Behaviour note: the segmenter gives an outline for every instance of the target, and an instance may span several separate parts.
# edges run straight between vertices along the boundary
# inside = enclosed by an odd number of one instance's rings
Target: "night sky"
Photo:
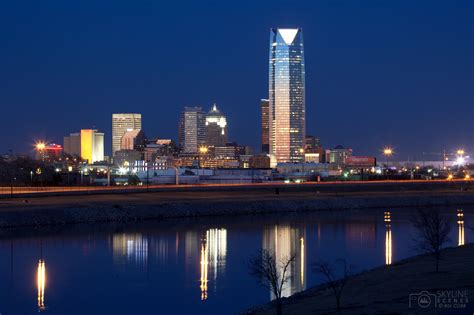
[[[260,98],[268,98],[268,59],[269,31],[271,27],[302,27],[304,31],[306,83],[307,133],[320,136],[324,146],[331,147],[340,144],[354,148],[354,154],[378,154],[383,145],[393,145],[399,159],[421,157],[421,152],[440,152],[461,146],[474,150],[474,1],[403,0],[395,1],[320,0],[316,1],[117,1],[18,1],[1,1],[0,8],[0,152],[28,153],[36,138],[62,143],[62,136],[83,128],[95,127],[106,133],[106,154],[111,152],[111,113],[116,112],[138,112],[143,114],[144,131],[150,137],[177,138],[177,120],[182,107],[198,105],[208,110],[214,101],[228,117],[230,140],[258,147],[260,139]]]

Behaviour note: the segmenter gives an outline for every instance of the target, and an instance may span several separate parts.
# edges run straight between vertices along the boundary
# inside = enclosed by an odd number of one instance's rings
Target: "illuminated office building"
[[[265,154],[269,154],[269,143],[270,139],[269,132],[269,100],[267,99],[262,99],[261,102],[261,152]]]
[[[184,153],[196,153],[200,147],[206,145],[206,135],[205,116],[206,116],[201,107],[185,107],[181,114],[179,122],[179,141],[181,148]]]
[[[121,142],[120,150],[138,150],[143,149],[144,145],[145,145],[146,137],[143,131],[141,130],[136,129],[134,130],[127,130],[122,137]]]
[[[83,160],[87,160],[89,164],[96,162],[104,160],[104,133],[100,133],[96,130],[92,129],[84,129],[80,131],[81,143],[81,157]]]
[[[64,149],[64,153],[76,156],[81,156],[81,140],[80,133],[72,133],[68,136],[64,136],[64,143],[63,147]]]
[[[228,141],[227,127],[227,123],[226,118],[217,108],[216,104],[214,104],[210,111],[206,115],[205,119],[206,139],[206,145],[211,146],[218,147],[225,146]]]
[[[135,130],[142,130],[142,119],[141,114],[135,113],[116,113],[112,115],[112,156],[114,156],[116,151],[119,151],[121,148],[121,144],[123,135],[128,131]]]
[[[72,133],[68,136],[64,136],[64,152],[68,154],[79,156],[80,158],[87,161],[91,164],[100,161],[104,161],[104,133],[101,133],[94,129],[84,129],[77,133]]]
[[[303,36],[302,29],[288,29],[272,28],[270,34],[269,79],[269,128],[270,132],[269,141],[269,151],[275,158],[278,163],[285,162],[302,162],[304,157],[305,125],[305,74],[303,40]]]

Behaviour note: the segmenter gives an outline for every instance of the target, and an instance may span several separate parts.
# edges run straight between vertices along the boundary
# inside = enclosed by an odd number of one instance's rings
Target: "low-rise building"
[[[260,155],[255,155],[250,157],[249,162],[249,168],[256,169],[263,169],[270,168],[270,157],[267,155],[262,155],[264,154]]]

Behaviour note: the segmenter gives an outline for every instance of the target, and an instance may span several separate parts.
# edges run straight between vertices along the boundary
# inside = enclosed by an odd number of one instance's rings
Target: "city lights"
[[[390,147],[385,147],[383,150],[383,154],[386,156],[392,156],[394,152],[392,148]]]
[[[36,150],[41,151],[39,150],[44,150],[46,148],[46,144],[42,141],[38,142],[35,145]]]
[[[200,146],[202,147],[199,147],[199,151],[201,154],[205,154],[208,153],[208,147],[204,146]]]

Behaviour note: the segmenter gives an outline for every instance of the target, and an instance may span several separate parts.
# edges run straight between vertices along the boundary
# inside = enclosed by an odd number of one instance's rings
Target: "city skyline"
[[[157,11],[142,4],[134,7],[142,22],[150,24],[143,36],[133,37],[143,31],[143,23],[131,28],[123,43],[133,43],[137,49],[122,50],[122,42],[110,38],[97,47],[97,41],[119,34],[96,23],[99,16],[117,27],[117,21],[109,20],[112,13],[122,13],[132,22],[136,19],[125,4],[106,8],[97,4],[79,5],[79,10],[60,28],[56,28],[54,20],[47,22],[37,17],[15,33],[15,38],[3,37],[8,46],[3,51],[0,102],[5,116],[18,117],[2,123],[2,152],[31,153],[33,141],[41,139],[58,143],[65,134],[84,128],[97,128],[105,132],[107,153],[110,147],[110,114],[114,112],[139,112],[143,114],[147,133],[164,138],[176,138],[175,120],[184,104],[201,104],[207,107],[215,101],[225,109],[230,133],[239,142],[258,148],[260,144],[256,136],[259,131],[259,99],[267,97],[268,30],[275,26],[304,28],[306,36],[305,42],[307,65],[307,133],[318,136],[325,147],[349,146],[362,154],[374,154],[386,145],[392,145],[403,158],[420,156],[422,151],[431,152],[452,151],[459,147],[472,148],[473,134],[469,119],[474,100],[472,66],[473,50],[468,1],[455,4],[432,3],[428,6],[404,3],[396,3],[374,6],[342,2],[338,5],[305,3],[281,15],[276,7],[258,3],[250,12],[245,4],[233,15],[229,14],[224,3],[213,6],[205,4],[199,9],[222,13],[214,23],[195,21],[189,9],[197,9],[194,5],[184,10],[183,16],[191,17],[189,22],[201,26],[203,30],[193,41],[196,52],[194,59],[182,66],[184,43],[179,41],[185,29],[171,23],[170,31],[165,34],[156,19]],[[29,14],[12,2],[2,10],[6,31],[12,18],[23,19]],[[174,44],[171,52],[159,52],[162,41],[144,42],[158,33]],[[463,113],[449,128],[437,128],[447,124],[445,111],[448,107]],[[77,41],[58,42],[65,31],[81,35]],[[247,17],[246,26],[225,28],[238,17]],[[206,57],[210,52],[206,45],[214,40],[221,44],[213,48],[212,60]],[[39,51],[26,49],[36,40],[44,42]],[[92,20],[90,31],[79,28],[85,20]],[[69,119],[58,119],[56,115],[67,109]],[[70,12],[70,6],[56,7],[57,13]],[[84,107],[95,109],[94,115],[84,115]],[[7,133],[19,123],[24,126],[15,133]],[[44,16],[52,15],[54,10],[45,6]],[[154,124],[156,117],[171,117]],[[237,62],[237,67],[229,68],[230,60]],[[177,72],[187,73],[185,77],[175,77]],[[39,67],[44,57],[51,61]],[[407,18],[420,23],[405,23]],[[53,124],[44,124],[49,119],[55,119]],[[76,66],[69,61],[79,60]],[[135,58],[141,52],[144,58]],[[28,10],[34,14],[35,6]],[[215,28],[217,22],[224,27]]]

